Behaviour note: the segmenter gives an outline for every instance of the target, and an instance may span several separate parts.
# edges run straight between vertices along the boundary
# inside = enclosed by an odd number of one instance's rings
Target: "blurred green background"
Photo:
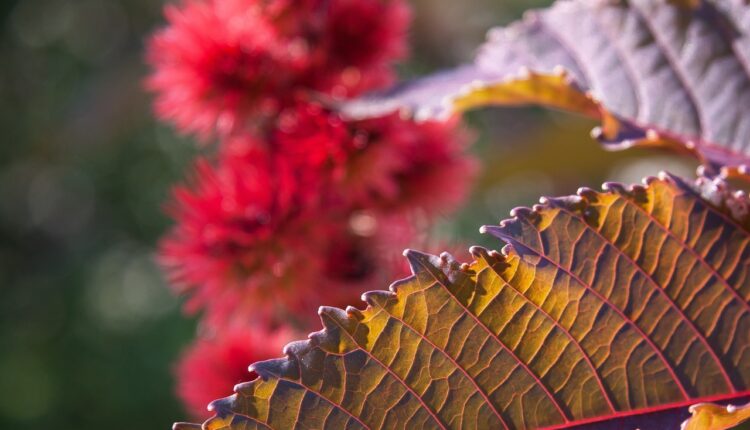
[[[0,3],[2,30],[0,38],[0,340],[0,429],[168,429],[173,421],[187,417],[173,394],[172,363],[194,335],[195,321],[182,315],[179,300],[170,294],[153,261],[154,244],[169,223],[161,211],[171,185],[180,179],[198,149],[167,127],[156,123],[151,114],[149,96],[141,90],[146,68],[142,61],[143,41],[161,22],[162,2],[146,0],[6,0]],[[472,149],[483,160],[483,170],[468,205],[441,221],[435,234],[452,242],[497,246],[495,242],[478,234],[478,226],[503,219],[513,206],[534,204],[540,195],[571,194],[580,185],[598,186],[603,180],[636,181],[661,169],[690,174],[695,167],[688,162],[652,152],[605,153],[588,137],[591,121],[533,108],[516,109],[489,109],[468,115],[479,141]],[[413,59],[401,69],[406,77],[469,60],[488,27],[518,18],[524,8],[543,5],[549,1],[414,0],[415,20],[412,35]]]

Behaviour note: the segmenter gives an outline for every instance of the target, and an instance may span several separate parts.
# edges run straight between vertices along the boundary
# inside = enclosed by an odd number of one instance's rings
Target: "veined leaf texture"
[[[745,194],[732,192],[722,180],[699,179],[697,184],[666,175],[647,179],[644,186],[605,185],[604,191],[582,190],[575,196],[546,200],[531,209],[515,209],[512,219],[483,229],[506,243],[501,253],[473,247],[474,263],[461,265],[448,255],[432,256],[413,251],[405,252],[415,276],[393,284],[389,291],[366,293],[366,310],[320,308],[323,329],[304,341],[287,345],[285,358],[253,364],[252,368],[262,377],[235,387],[236,394],[211,404],[217,416],[204,424],[205,429],[378,428],[409,429],[534,429],[561,426],[587,428],[677,428],[689,415],[688,406],[699,402],[731,399],[736,404],[750,398],[750,202]]]
[[[508,105],[536,103],[579,113],[601,120],[602,124],[592,134],[609,147],[666,146],[692,153],[712,167],[724,167],[728,173],[749,173],[750,155],[750,50],[750,8],[745,0],[668,1],[664,0],[560,0],[548,9],[528,11],[520,22],[492,30],[473,63],[403,84],[393,90],[349,104],[344,110],[354,116],[372,116],[399,109],[418,118],[428,118],[487,104]]]

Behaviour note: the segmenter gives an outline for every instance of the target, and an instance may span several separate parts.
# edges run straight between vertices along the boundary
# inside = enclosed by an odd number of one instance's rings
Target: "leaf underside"
[[[514,210],[512,219],[483,229],[506,243],[502,253],[474,247],[475,262],[461,265],[445,253],[439,257],[406,251],[414,276],[393,284],[390,290],[366,293],[367,310],[320,308],[323,330],[285,348],[286,357],[252,365],[261,378],[235,387],[236,394],[211,404],[216,416],[203,425],[208,430],[317,428],[338,429],[469,429],[473,428],[522,429],[553,427],[600,428],[676,428],[689,416],[688,406],[699,402],[728,400],[738,405],[750,397],[750,230],[747,195],[731,193],[721,180],[689,182],[667,175],[647,179],[644,186],[625,187],[607,183],[603,192],[583,189],[575,196],[543,200],[539,206]],[[179,423],[177,429],[194,428]]]
[[[694,154],[711,167],[725,167],[726,172],[750,172],[750,146],[750,45],[750,5],[742,0],[665,1],[661,0],[560,0],[548,9],[529,11],[521,21],[489,32],[488,39],[472,64],[407,83],[387,92],[353,102],[343,107],[344,112],[354,117],[373,116],[396,110],[423,119],[489,104],[502,105],[539,104],[579,113],[601,120],[602,124],[592,134],[610,148],[618,149],[635,146],[666,146]]]

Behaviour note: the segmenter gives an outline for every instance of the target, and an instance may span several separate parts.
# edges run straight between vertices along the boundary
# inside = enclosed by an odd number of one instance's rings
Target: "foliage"
[[[211,60],[179,65],[203,77],[211,91],[193,91],[192,99],[160,112],[168,120],[184,107],[210,129],[176,121],[184,130],[222,139],[216,169],[200,163],[197,191],[181,190],[175,216],[180,222],[163,247],[162,257],[178,288],[190,291],[196,304],[207,309],[207,324],[216,336],[243,319],[257,326],[279,326],[273,315],[295,315],[309,306],[309,298],[335,304],[363,284],[363,271],[335,283],[326,255],[344,256],[336,271],[362,267],[335,231],[343,225],[358,234],[352,215],[364,211],[372,218],[417,208],[429,214],[433,194],[455,189],[470,164],[426,128],[454,130],[452,123],[411,124],[393,115],[363,120],[400,110],[423,120],[486,104],[541,104],[581,113],[602,121],[593,135],[612,148],[643,146],[669,148],[694,155],[705,164],[696,181],[663,174],[632,188],[609,182],[601,192],[581,188],[576,196],[541,200],[541,205],[513,210],[511,219],[482,229],[505,242],[501,253],[474,246],[472,263],[459,263],[445,252],[438,257],[407,250],[413,276],[392,285],[390,290],[365,293],[366,309],[323,307],[319,312],[324,329],[285,347],[286,357],[252,364],[260,378],[235,386],[236,395],[210,403],[214,415],[203,428],[538,428],[554,426],[675,427],[693,413],[685,428],[727,428],[746,419],[746,408],[690,404],[747,400],[750,395],[748,255],[745,248],[750,239],[750,199],[725,181],[728,176],[744,176],[750,127],[745,112],[750,91],[747,25],[750,8],[732,0],[690,2],[561,0],[548,9],[528,14],[523,21],[493,32],[474,63],[356,101],[341,103],[345,118],[315,102],[310,91],[326,93],[335,101],[337,92],[296,76],[298,63],[266,57],[297,52],[294,38],[284,40],[283,53],[246,35],[237,40],[255,44],[214,55],[216,37],[192,46]],[[298,29],[279,1],[241,10],[253,19],[234,21],[236,3],[227,1],[227,16],[220,0],[200,4],[218,17],[230,35],[240,23],[260,20],[280,35]],[[156,71],[151,85],[162,97],[194,83],[157,79],[169,66],[152,54]],[[172,10],[172,27],[155,37],[155,51],[179,52],[187,42],[157,46],[183,25]],[[266,77],[255,69],[268,60],[285,73]],[[389,184],[378,176],[391,173],[401,159],[410,161]],[[404,235],[376,236],[391,246]],[[196,18],[185,18],[202,31],[213,33]],[[334,47],[322,36],[309,46]],[[335,6],[323,5],[326,17],[336,17]],[[399,157],[404,135],[411,152]],[[351,175],[369,172],[352,188]],[[364,265],[381,273],[384,266],[370,261]],[[229,71],[214,72],[215,64],[230,64]],[[399,187],[405,191],[403,204],[393,192]],[[234,58],[259,51],[261,58]],[[395,147],[372,156],[378,146]],[[362,67],[351,55],[349,67]],[[359,234],[376,244],[374,234]]]
[[[263,378],[238,386],[235,395],[211,404],[217,416],[206,423],[207,428],[288,428],[300,425],[315,428],[395,428],[407,425],[423,428],[533,428],[590,423],[607,416],[625,418],[613,428],[675,428],[687,416],[687,407],[700,399],[747,398],[750,370],[747,349],[750,315],[746,278],[747,254],[742,248],[750,239],[747,196],[734,197],[722,182],[701,181],[695,185],[667,176],[630,189],[611,183],[603,193],[583,188],[577,196],[548,200],[532,209],[518,209],[514,219],[483,229],[508,243],[501,253],[473,247],[474,263],[460,264],[447,254],[436,257],[410,250],[407,254],[414,276],[394,284],[388,292],[366,293],[367,310],[320,308],[324,330],[285,348],[286,358],[257,363],[251,367]],[[664,410],[656,417],[647,414]]]

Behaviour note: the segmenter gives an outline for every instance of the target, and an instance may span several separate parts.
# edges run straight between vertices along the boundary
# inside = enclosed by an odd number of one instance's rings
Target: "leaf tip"
[[[502,221],[501,221],[499,226],[496,226],[484,225],[478,230],[482,234],[489,234],[497,237],[499,230],[503,228],[508,224],[509,220],[504,220]]]

